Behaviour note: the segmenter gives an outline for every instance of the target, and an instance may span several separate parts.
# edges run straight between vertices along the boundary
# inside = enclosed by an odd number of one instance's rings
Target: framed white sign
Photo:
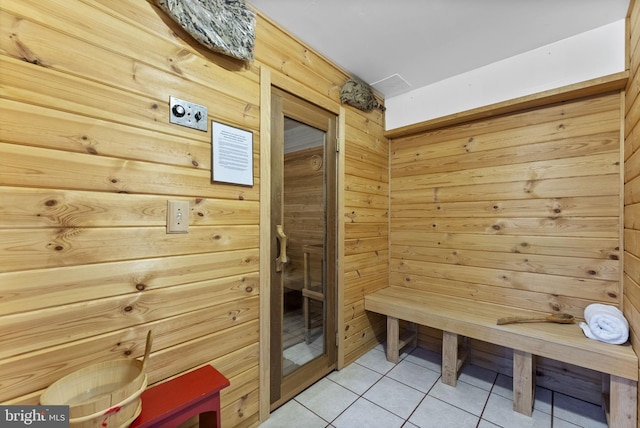
[[[212,181],[244,185],[253,186],[253,132],[226,125],[218,122],[212,121]]]

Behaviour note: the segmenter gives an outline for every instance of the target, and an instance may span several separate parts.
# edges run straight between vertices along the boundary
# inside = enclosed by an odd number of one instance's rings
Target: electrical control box
[[[207,132],[208,128],[208,111],[207,107],[174,97],[170,97],[170,123],[176,124]]]

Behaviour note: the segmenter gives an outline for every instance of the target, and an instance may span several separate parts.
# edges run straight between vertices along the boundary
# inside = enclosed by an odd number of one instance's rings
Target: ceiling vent
[[[411,89],[411,85],[403,78],[399,74],[395,74],[378,81],[371,84],[372,87],[378,92],[383,95],[385,99],[391,97],[407,92]]]

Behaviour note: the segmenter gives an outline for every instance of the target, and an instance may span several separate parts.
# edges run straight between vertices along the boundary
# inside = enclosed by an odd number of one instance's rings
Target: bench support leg
[[[612,427],[631,428],[637,427],[637,383],[639,382],[611,375],[607,386],[603,381],[603,403],[607,417],[608,424]]]
[[[447,385],[455,387],[457,383],[457,378],[469,354],[469,347],[467,337],[458,336],[457,334],[443,331],[442,373],[442,382]]]
[[[387,316],[387,348],[386,352],[387,360],[392,363],[397,364],[399,360],[399,322],[398,318]]]
[[[513,407],[515,411],[528,416],[532,416],[535,390],[535,356],[530,353],[514,350],[513,361]]]
[[[399,330],[399,319],[389,316],[387,318],[387,361],[397,364],[399,360],[399,355],[401,350],[408,345],[415,349],[417,345],[418,324],[408,322],[407,324],[406,330],[402,337],[400,337]]]
[[[458,334],[443,331],[443,341],[442,364],[442,382],[447,385],[455,387],[457,383],[458,367]]]

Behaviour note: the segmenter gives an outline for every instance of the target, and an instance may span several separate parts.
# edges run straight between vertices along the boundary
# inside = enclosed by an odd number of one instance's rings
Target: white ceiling
[[[625,18],[629,0],[246,0],[265,15],[349,73],[359,77],[371,85],[386,98],[404,93],[483,66]]]

